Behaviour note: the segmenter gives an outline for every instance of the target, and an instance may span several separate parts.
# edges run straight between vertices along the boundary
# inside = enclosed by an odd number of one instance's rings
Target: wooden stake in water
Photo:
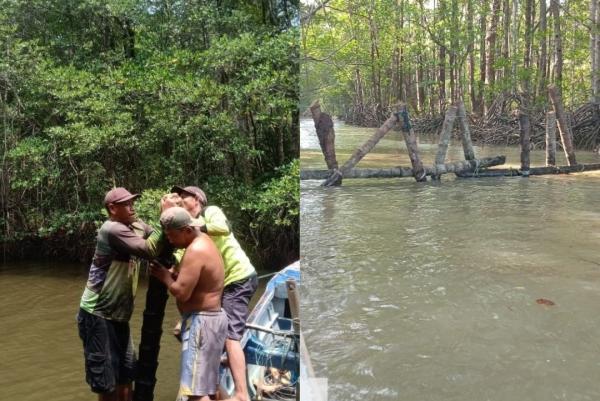
[[[528,176],[530,168],[530,121],[528,113],[520,109],[518,116],[520,129],[521,158],[521,172],[522,176]]]
[[[577,165],[572,139],[572,134],[569,127],[564,110],[561,99],[557,92],[557,89],[555,85],[550,85],[548,88],[549,95],[558,123],[558,127],[564,150],[569,166]]]
[[[461,136],[462,141],[465,160],[475,160],[475,154],[474,149],[472,143],[470,132],[470,128],[467,117],[465,108],[464,103],[461,99],[458,103],[458,114],[459,126],[461,130],[462,135]]]
[[[434,164],[435,169],[439,165],[443,165],[447,154],[447,151],[457,113],[458,107],[453,104],[448,109],[446,112],[445,117],[440,136],[438,148]],[[440,175],[435,175],[431,177],[435,180],[440,180]]]
[[[556,166],[556,116],[554,111],[548,111],[546,117],[546,166]]]

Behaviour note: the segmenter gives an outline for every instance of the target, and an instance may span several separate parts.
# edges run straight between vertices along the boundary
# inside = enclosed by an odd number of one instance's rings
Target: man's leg
[[[225,346],[228,357],[228,362],[233,378],[235,389],[234,397],[229,400],[249,401],[249,397],[247,387],[245,357],[239,340],[226,339]]]
[[[132,401],[132,394],[133,396],[132,388],[132,384],[130,383],[128,384],[118,385],[116,390],[117,396],[117,401]]]
[[[102,393],[98,394],[98,400],[101,401],[119,401],[118,398],[117,391],[112,391],[114,392],[106,393]]]

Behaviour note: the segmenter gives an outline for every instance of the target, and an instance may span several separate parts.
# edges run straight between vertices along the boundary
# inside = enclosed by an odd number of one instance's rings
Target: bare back
[[[187,248],[180,264],[180,271],[177,281],[188,285],[193,286],[190,297],[184,301],[177,300],[177,305],[180,312],[217,311],[221,309],[221,298],[223,290],[224,276],[224,265],[220,253],[208,235],[201,233],[193,240]]]

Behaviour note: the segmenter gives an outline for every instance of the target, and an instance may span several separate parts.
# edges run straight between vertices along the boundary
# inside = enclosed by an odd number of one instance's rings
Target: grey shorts
[[[182,346],[180,387],[178,399],[186,399],[182,397],[212,395],[216,394],[219,381],[219,371],[221,356],[223,352],[227,329],[227,318],[226,313],[222,310],[217,312],[198,312],[183,314],[182,319]]]
[[[237,340],[241,340],[249,313],[249,309],[248,305],[250,300],[258,287],[258,277],[254,274],[248,278],[234,282],[224,287],[222,298],[222,306],[226,313],[229,320],[227,335],[227,339]]]

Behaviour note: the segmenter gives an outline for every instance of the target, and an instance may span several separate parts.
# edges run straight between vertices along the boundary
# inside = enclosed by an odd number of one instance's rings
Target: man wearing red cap
[[[234,399],[242,401],[249,401],[245,371],[246,367],[244,354],[240,343],[249,313],[248,304],[258,285],[256,272],[249,259],[232,233],[228,220],[222,210],[215,206],[207,206],[207,199],[205,194],[200,188],[193,186],[182,187],[174,186],[170,191],[179,194],[182,199],[183,207],[195,218],[202,216],[205,220],[207,232],[219,250],[223,259],[225,271],[222,305],[229,319],[227,338],[225,343],[229,364],[234,381],[235,389]]]
[[[131,193],[123,187],[111,189],[106,195],[104,201],[109,218],[98,231],[96,247],[87,282],[80,304],[80,309],[77,318],[80,337],[83,341],[86,371],[86,380],[94,393],[98,393],[100,401],[131,401],[131,383],[134,377],[135,358],[129,327],[129,321],[132,314],[137,286],[140,266],[140,258],[150,259],[157,256],[162,246],[161,231],[153,233],[151,227],[137,219],[133,204],[140,195]]]

